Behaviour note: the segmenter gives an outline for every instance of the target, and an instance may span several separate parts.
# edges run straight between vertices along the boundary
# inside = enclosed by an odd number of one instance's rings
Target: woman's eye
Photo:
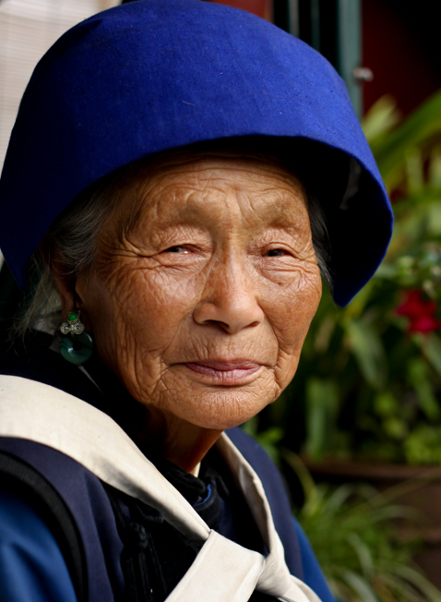
[[[288,252],[283,249],[277,248],[276,249],[272,249],[268,251],[265,254],[265,256],[270,257],[277,257],[286,255],[287,253]]]
[[[169,253],[183,253],[188,252],[188,249],[186,247],[178,245],[177,245],[166,249],[165,250],[164,252]]]

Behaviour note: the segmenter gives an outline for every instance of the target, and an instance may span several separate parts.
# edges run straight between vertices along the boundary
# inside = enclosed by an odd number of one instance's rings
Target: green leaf
[[[367,580],[366,580],[358,574],[351,571],[347,570],[342,572],[342,576],[348,585],[357,593],[360,598],[362,602],[379,602],[379,600]]]
[[[440,418],[441,412],[430,381],[429,378],[426,362],[420,358],[412,358],[408,363],[407,370],[410,381],[418,395],[421,408],[429,420],[434,421]]]
[[[416,570],[408,566],[397,566],[397,567],[395,572],[404,580],[412,584],[420,590],[429,601],[433,602],[441,602],[441,591],[433,585],[426,577]]]
[[[428,178],[429,186],[434,189],[441,187],[441,147],[437,147],[432,150],[430,157]]]
[[[393,416],[396,416],[400,409],[401,405],[397,398],[392,392],[388,391],[383,391],[374,396],[374,410],[377,415],[385,418]]]
[[[358,364],[363,375],[366,380],[373,388],[377,389],[381,388],[384,384],[386,376],[386,355],[380,337],[373,327],[360,321],[351,321],[345,322],[345,329],[348,339],[349,345],[355,356]]]
[[[368,546],[364,543],[356,533],[351,533],[348,537],[348,541],[353,548],[357,555],[362,569],[363,574],[371,576],[374,572],[374,560],[371,551]]]
[[[354,487],[350,484],[345,484],[340,486],[331,494],[326,503],[326,508],[332,512],[334,512],[338,509],[340,509],[345,502],[349,499],[354,492]]]
[[[378,141],[373,141],[371,145],[381,173],[389,189],[393,186],[396,180],[397,171],[402,168],[405,155],[409,151],[426,143],[437,134],[441,134],[441,90],[433,95],[407,118],[403,123],[387,136]]]
[[[403,439],[406,435],[408,431],[406,422],[398,417],[394,416],[386,419],[382,422],[383,429],[386,435],[387,435],[392,439]]]
[[[435,465],[441,463],[441,428],[429,425],[421,424],[412,430],[412,431],[406,439],[404,445],[405,456],[408,463],[418,465]]]
[[[415,194],[422,190],[424,186],[424,165],[421,151],[416,147],[405,153],[405,165],[406,169],[408,190],[410,194]]]
[[[312,378],[307,382],[306,395],[306,424],[307,438],[305,446],[305,452],[311,460],[316,461],[320,459],[325,453],[331,449],[332,442],[330,439],[330,434],[334,429],[335,420],[338,407],[338,389],[336,384],[331,380],[325,380],[316,378]]]
[[[441,376],[441,341],[438,335],[431,333],[422,337],[415,337],[415,341],[419,344],[424,354],[438,374]]]
[[[283,429],[279,427],[273,426],[261,432],[255,436],[256,439],[262,446],[276,463],[279,464],[279,453],[278,446],[284,434]]]
[[[377,100],[364,117],[362,127],[368,142],[373,143],[381,137],[388,133],[400,120],[400,115],[397,109],[397,104],[394,98],[388,95],[384,95],[378,100]]]

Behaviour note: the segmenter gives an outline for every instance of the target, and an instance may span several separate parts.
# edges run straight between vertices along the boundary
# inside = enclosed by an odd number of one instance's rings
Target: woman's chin
[[[265,398],[253,391],[253,387],[228,387],[218,390],[209,389],[194,397],[199,402],[187,403],[184,412],[182,405],[177,411],[177,415],[182,419],[194,425],[205,429],[221,431],[241,425],[256,415],[267,405],[272,402],[274,398]]]
[[[278,397],[281,391],[276,380],[274,371],[262,365],[241,364],[230,370],[222,370],[223,366],[219,366],[214,364],[210,366],[178,364],[164,372],[159,386],[152,386],[151,382],[129,380],[124,383],[134,399],[138,400],[147,410],[147,420],[146,427],[174,432],[182,426],[191,425],[204,429],[222,431],[242,424],[257,414]]]

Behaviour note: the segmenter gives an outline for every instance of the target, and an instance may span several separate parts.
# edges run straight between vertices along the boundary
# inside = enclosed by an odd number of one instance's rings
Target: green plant
[[[287,391],[260,419],[260,430],[275,426],[284,429],[284,445],[295,451],[301,451],[314,461],[328,455],[384,461],[416,463],[441,462],[441,312],[441,95],[440,91],[402,122],[392,99],[382,98],[366,117],[365,128],[387,187],[393,198],[396,221],[393,239],[387,257],[375,276],[346,309],[338,309],[326,291],[305,343],[297,374]]]
[[[441,602],[441,592],[429,582],[411,558],[421,543],[416,536],[403,536],[404,525],[412,528],[418,525],[418,515],[406,507],[393,503],[393,492],[380,493],[365,485],[343,485],[338,488],[315,484],[299,457],[287,450],[283,457],[294,470],[302,484],[305,502],[296,514],[311,543],[335,597],[341,602]]]

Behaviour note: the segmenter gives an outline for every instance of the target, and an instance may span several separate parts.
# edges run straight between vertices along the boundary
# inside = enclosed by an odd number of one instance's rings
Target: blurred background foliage
[[[335,487],[325,484],[315,484],[299,457],[292,452],[285,452],[285,459],[297,475],[303,489],[304,501],[296,514],[312,545],[334,595],[339,602],[441,602],[441,591],[434,586],[415,563],[413,557],[422,547],[422,538],[418,536],[419,528],[425,519],[417,511],[396,502],[403,489],[403,484],[380,493],[367,484],[345,484]],[[406,482],[404,488],[410,487]]]
[[[382,97],[370,110],[364,119],[364,129],[393,203],[396,221],[392,242],[385,260],[375,276],[346,309],[337,308],[326,289],[305,343],[298,371],[292,383],[277,402],[265,410],[257,420],[245,428],[254,432],[274,456],[280,444],[312,461],[334,458],[417,464],[441,463],[441,209],[441,90],[430,98],[406,119],[402,119],[391,96]]]
[[[427,517],[398,503],[403,487],[415,487],[410,480],[381,493],[368,485],[315,483],[300,457],[312,467],[323,460],[429,465],[441,462],[441,90],[405,119],[400,116],[392,97],[381,97],[364,118],[364,129],[393,203],[395,218],[394,235],[386,258],[375,276],[346,309],[336,307],[326,289],[305,343],[297,374],[280,399],[243,427],[254,435],[283,468],[296,502],[296,515],[309,538],[336,599],[342,602],[441,602],[441,593],[414,562],[415,553],[425,548],[422,526]]]

